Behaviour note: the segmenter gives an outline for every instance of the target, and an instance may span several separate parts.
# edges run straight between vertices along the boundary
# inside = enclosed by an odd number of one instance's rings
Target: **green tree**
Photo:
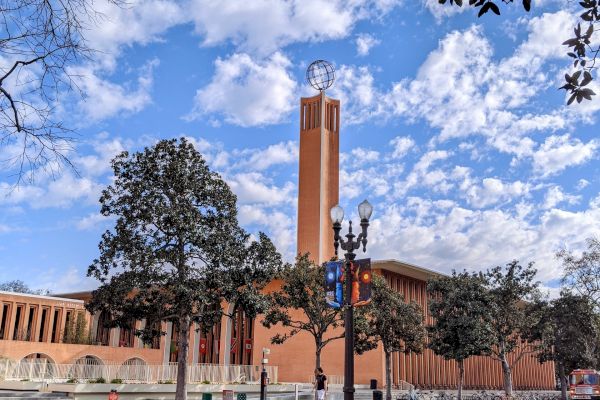
[[[361,343],[370,342],[375,344],[380,341],[384,349],[385,359],[386,400],[392,400],[391,387],[391,355],[397,351],[421,353],[426,337],[426,330],[423,323],[423,312],[420,306],[414,302],[406,303],[402,295],[388,286],[384,278],[378,275],[373,275],[372,299],[370,304],[364,308],[368,325],[365,331],[356,334],[362,338],[357,341]],[[368,346],[359,346],[359,353],[370,347]]]
[[[567,291],[562,291],[560,297],[550,302],[540,301],[535,304],[536,310],[541,316],[531,333],[530,340],[536,340],[539,362],[555,361],[561,388],[562,399],[567,400],[567,377],[572,370],[578,368],[595,368],[598,364],[598,356],[600,333],[598,327],[598,316],[594,311],[594,304],[586,297],[573,294]]]
[[[21,280],[15,280],[11,281],[7,281],[0,284],[0,291],[5,291],[9,292],[29,294],[42,295],[49,295],[50,291],[46,289],[32,289],[26,284]]]
[[[491,357],[500,362],[502,367],[504,392],[508,396],[512,396],[512,367],[521,360],[524,356],[529,355],[535,351],[532,346],[527,344],[527,336],[536,323],[536,317],[528,303],[539,297],[538,283],[534,281],[537,271],[530,262],[525,268],[515,260],[507,264],[505,268],[498,266],[486,272],[487,285],[491,298],[491,306],[489,310],[492,332],[492,348]],[[518,352],[511,365],[508,360],[508,354],[514,351]]]
[[[600,241],[596,238],[587,238],[587,251],[585,251],[579,256],[565,249],[559,251],[556,256],[562,262],[563,270],[562,285],[576,293],[589,299],[598,311],[600,308]]]
[[[235,195],[217,173],[210,171],[203,158],[187,140],[161,140],[155,145],[132,155],[124,151],[111,162],[115,177],[113,183],[103,191],[100,199],[102,215],[117,217],[114,229],[105,232],[99,245],[100,255],[89,267],[88,275],[96,277],[101,283],[87,307],[91,312],[106,311],[116,326],[128,326],[130,321],[146,319],[145,329],[136,332],[146,344],[162,332],[156,329],[156,323],[163,320],[170,321],[178,327],[178,363],[176,399],[186,399],[186,376],[189,335],[193,323],[198,323],[203,330],[209,330],[224,314],[222,304],[226,302],[242,309],[251,318],[261,309],[260,291],[281,265],[281,257],[269,239],[262,232],[256,241],[251,241],[249,235],[238,225]]]
[[[427,289],[430,297],[429,304],[430,313],[434,320],[433,325],[428,326],[429,340],[428,346],[437,354],[448,360],[455,360],[458,365],[458,400],[462,399],[462,390],[464,379],[464,361],[471,356],[486,355],[491,353],[492,336],[491,321],[489,311],[491,304],[491,297],[487,290],[485,277],[481,274],[458,273],[454,270],[452,276],[433,279],[429,281]]]
[[[321,367],[321,353],[324,347],[331,342],[344,337],[344,331],[327,337],[327,332],[343,325],[343,314],[341,309],[336,309],[328,306],[325,300],[325,267],[313,264],[306,254],[297,257],[295,265],[286,267],[281,274],[282,285],[280,290],[272,293],[270,297],[270,306],[264,317],[262,323],[265,327],[270,328],[275,325],[280,324],[291,329],[286,333],[274,335],[271,339],[272,344],[281,344],[295,335],[303,331],[312,335],[315,343],[315,367]]]

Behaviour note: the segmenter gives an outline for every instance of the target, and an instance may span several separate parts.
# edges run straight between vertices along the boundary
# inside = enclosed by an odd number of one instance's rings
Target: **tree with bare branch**
[[[74,81],[77,77],[70,72],[68,67],[89,59],[93,52],[86,42],[84,34],[89,24],[95,23],[100,15],[94,8],[92,0],[0,0],[0,144],[6,151],[0,160],[6,170],[16,170],[17,184],[24,178],[32,179],[37,168],[48,169],[52,172],[65,165],[72,166],[68,157],[74,132],[64,124],[60,116],[60,102],[68,92],[78,89]],[[105,0],[117,4],[122,0]]]

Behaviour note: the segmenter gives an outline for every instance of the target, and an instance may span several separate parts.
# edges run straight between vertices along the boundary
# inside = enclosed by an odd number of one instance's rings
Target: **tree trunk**
[[[567,400],[567,384],[568,384],[564,366],[564,364],[560,362],[558,364],[558,370],[559,378],[561,389],[561,400]]]
[[[462,400],[462,391],[464,380],[464,360],[462,359],[458,361],[459,376],[458,379],[458,394],[457,398],[458,400]]]
[[[188,315],[187,317],[179,319],[178,355],[176,391],[175,398],[177,400],[187,400],[187,392],[186,388],[187,378],[187,361],[189,342],[190,319]]]
[[[391,389],[392,385],[391,378],[391,353],[390,353],[386,351],[385,354],[385,368],[386,390],[386,400],[392,400],[392,396]]]
[[[318,346],[316,350],[315,357],[316,355],[315,364],[315,369],[320,367],[321,365],[321,348]]]
[[[501,359],[503,375],[503,383],[505,394],[508,397],[512,397],[512,373],[511,368],[507,361],[506,354],[502,354]]]

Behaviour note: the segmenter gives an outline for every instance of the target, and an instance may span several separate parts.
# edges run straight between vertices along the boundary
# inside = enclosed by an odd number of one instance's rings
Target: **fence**
[[[161,365],[96,363],[55,364],[46,360],[22,360],[18,362],[6,359],[0,361],[0,380],[18,380],[64,382],[88,382],[102,379],[107,383],[113,380],[120,380],[125,383],[169,383],[177,381],[177,363],[172,363]],[[194,364],[187,367],[187,382],[192,383],[254,383],[260,381],[261,366],[247,365],[232,365]],[[267,366],[266,368],[271,383],[277,383],[277,366]]]

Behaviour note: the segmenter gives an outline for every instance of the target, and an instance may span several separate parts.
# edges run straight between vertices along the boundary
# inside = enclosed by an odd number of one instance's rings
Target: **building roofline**
[[[23,293],[4,291],[0,291],[0,294],[19,296],[26,297],[44,299],[54,300],[61,301],[66,301],[75,302],[79,303],[84,304],[83,300],[74,299],[66,297],[62,297],[46,295],[42,295]]]
[[[416,273],[430,277],[446,277],[450,275],[444,273],[427,268],[414,264],[402,261],[395,259],[384,259],[382,260],[372,260],[372,266],[375,268],[380,268],[407,275],[412,276]],[[393,269],[385,268],[385,264],[397,267]],[[412,272],[413,274],[407,273],[408,272]]]

